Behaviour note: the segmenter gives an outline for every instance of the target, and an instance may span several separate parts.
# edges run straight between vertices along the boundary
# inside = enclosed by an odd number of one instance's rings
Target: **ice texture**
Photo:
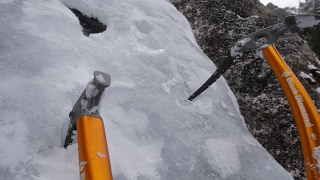
[[[216,67],[204,54],[196,42],[189,24],[185,17],[171,4],[166,0],[20,0],[1,0],[0,11],[0,170],[0,179],[17,180],[79,180],[79,168],[77,144],[72,144],[65,150],[62,146],[69,123],[68,114],[96,70],[110,74],[114,83],[104,91],[105,97],[101,99],[101,116],[104,120],[114,180],[137,179],[169,180],[167,179],[200,180],[213,179],[217,180],[230,179],[263,180],[279,179],[283,180],[292,179],[289,173],[282,168],[252,136],[245,127],[236,99],[222,77],[192,102],[184,101],[209,78]],[[89,16],[97,17],[108,29],[102,33],[84,36],[77,17],[70,11],[68,7],[77,9]],[[88,85],[88,97],[96,95],[93,87]]]

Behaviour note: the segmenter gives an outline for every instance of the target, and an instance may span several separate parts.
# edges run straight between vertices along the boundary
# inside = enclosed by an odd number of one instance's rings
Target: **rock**
[[[281,8],[280,8],[277,6],[271,3],[269,3],[265,6],[269,9],[279,18],[281,22],[284,22],[285,17],[289,15],[290,15],[285,9]]]
[[[262,59],[251,53],[247,53],[234,63],[224,76],[238,100],[241,112],[245,119],[248,129],[253,135],[284,168],[290,172],[295,179],[302,179],[305,175],[305,170],[303,156],[299,137],[292,113],[287,101],[277,80],[266,60]],[[206,0],[202,1],[194,0],[171,0],[178,10],[185,15],[192,27],[193,31],[198,43],[209,58],[218,66],[230,48],[232,44],[244,37],[254,32],[274,24],[279,23],[279,19],[257,0]],[[316,56],[302,39],[296,34],[288,33],[279,39],[276,45],[280,53],[287,63],[298,77],[315,102],[316,106],[320,106],[320,99],[319,94],[315,89],[320,86],[320,80],[317,72],[319,72],[319,61]],[[301,72],[310,75],[316,81],[313,82],[300,76]]]

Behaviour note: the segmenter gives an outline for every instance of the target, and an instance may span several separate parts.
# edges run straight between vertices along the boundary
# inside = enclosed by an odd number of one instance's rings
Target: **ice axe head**
[[[187,100],[191,101],[199,95],[215,82],[232,64],[235,58],[242,55],[243,52],[252,51],[257,52],[264,49],[269,46],[273,45],[280,36],[285,33],[290,31],[294,33],[299,31],[299,30],[304,28],[311,27],[317,24],[320,24],[320,15],[298,15],[294,16],[290,16],[286,17],[284,23],[276,24],[267,28],[261,30],[241,39],[232,46],[230,51],[227,55],[224,60],[210,78],[195,92]],[[260,39],[265,40],[260,44]]]
[[[243,38],[237,42],[235,44],[231,49],[231,53],[232,57],[235,57],[242,54],[244,52],[248,51],[261,50],[268,46],[273,45],[281,35],[285,33],[290,31],[293,33],[297,32],[302,29],[309,27],[311,27],[315,25],[320,24],[320,15],[296,15],[294,16],[287,16],[284,23],[280,23],[261,30],[250,35],[244,38]],[[265,43],[264,41],[262,45],[258,43],[260,42],[258,41],[265,38]]]

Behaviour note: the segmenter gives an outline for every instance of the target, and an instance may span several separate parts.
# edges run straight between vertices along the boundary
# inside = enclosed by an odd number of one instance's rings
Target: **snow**
[[[319,68],[316,68],[313,64],[309,64],[308,67],[310,70],[317,69]]]
[[[320,162],[319,164],[320,160],[320,146],[316,147],[315,147],[313,151],[313,157],[317,160],[317,164],[316,165],[319,170],[320,166]]]
[[[264,55],[263,54],[263,49],[265,48],[262,48],[255,50],[255,54],[259,57],[263,59],[265,59]]]
[[[313,133],[309,136],[311,136],[312,140],[316,141],[316,134]]]
[[[99,90],[95,87],[97,86],[93,85],[92,79],[91,81],[87,83],[86,90],[86,96],[88,99],[91,98],[96,97],[99,92]]]
[[[107,157],[106,154],[100,153],[102,152],[97,152],[97,156],[100,158],[106,158]]]
[[[251,135],[246,129],[235,98],[222,77],[193,102],[185,101],[211,74],[215,70],[215,66],[204,54],[195,41],[189,23],[167,0],[111,0],[107,1],[97,0],[88,1],[80,0],[24,0],[20,1],[6,0],[1,2],[0,11],[0,97],[0,179],[21,180],[59,180],[63,179],[74,180],[79,179],[79,168],[77,144],[72,144],[65,150],[62,146],[69,123],[68,115],[74,104],[85,88],[87,82],[93,79],[93,72],[97,70],[111,74],[113,84],[104,91],[104,95],[99,104],[104,121],[114,179],[214,179],[245,179],[249,180],[260,179],[292,179],[289,173],[282,168]],[[96,17],[108,27],[103,33],[84,36],[77,18],[66,6],[76,8],[86,14]],[[90,97],[97,94],[89,83],[88,92]]]
[[[251,38],[245,38],[241,40],[236,43],[231,49],[231,56],[234,57],[238,56],[239,55],[241,56],[243,52],[239,52],[239,50],[249,42],[251,41]]]
[[[88,110],[88,113],[89,115],[95,113],[101,109],[97,106],[93,106],[92,108]]]
[[[96,76],[97,80],[100,82],[106,82],[102,75],[100,74]]]
[[[317,82],[313,79],[315,78],[312,78],[312,74],[311,73],[307,74],[306,73],[301,71],[299,75],[303,78],[308,79],[312,80],[310,81],[313,82]]]

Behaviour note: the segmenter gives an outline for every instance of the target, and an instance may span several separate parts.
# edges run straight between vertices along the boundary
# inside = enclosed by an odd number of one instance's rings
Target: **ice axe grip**
[[[274,46],[269,46],[263,50],[263,55],[270,65],[274,72],[286,96],[294,116],[298,130],[300,138],[303,151],[306,170],[308,180],[319,180],[320,178],[319,171],[317,165],[317,161],[314,155],[315,148],[320,146],[320,118],[317,109],[309,95],[303,86],[282,58]]]
[[[95,71],[93,80],[88,83],[86,88],[78,99],[69,115],[70,119],[68,130],[64,144],[65,149],[68,145],[72,144],[73,138],[75,136],[74,131],[77,131],[78,145],[79,159],[80,179],[83,180],[87,179],[94,180],[112,180],[112,174],[109,155],[107,143],[105,130],[103,120],[100,115],[98,109],[100,100],[105,88],[109,87],[111,83],[111,77],[107,74],[99,71]]]

